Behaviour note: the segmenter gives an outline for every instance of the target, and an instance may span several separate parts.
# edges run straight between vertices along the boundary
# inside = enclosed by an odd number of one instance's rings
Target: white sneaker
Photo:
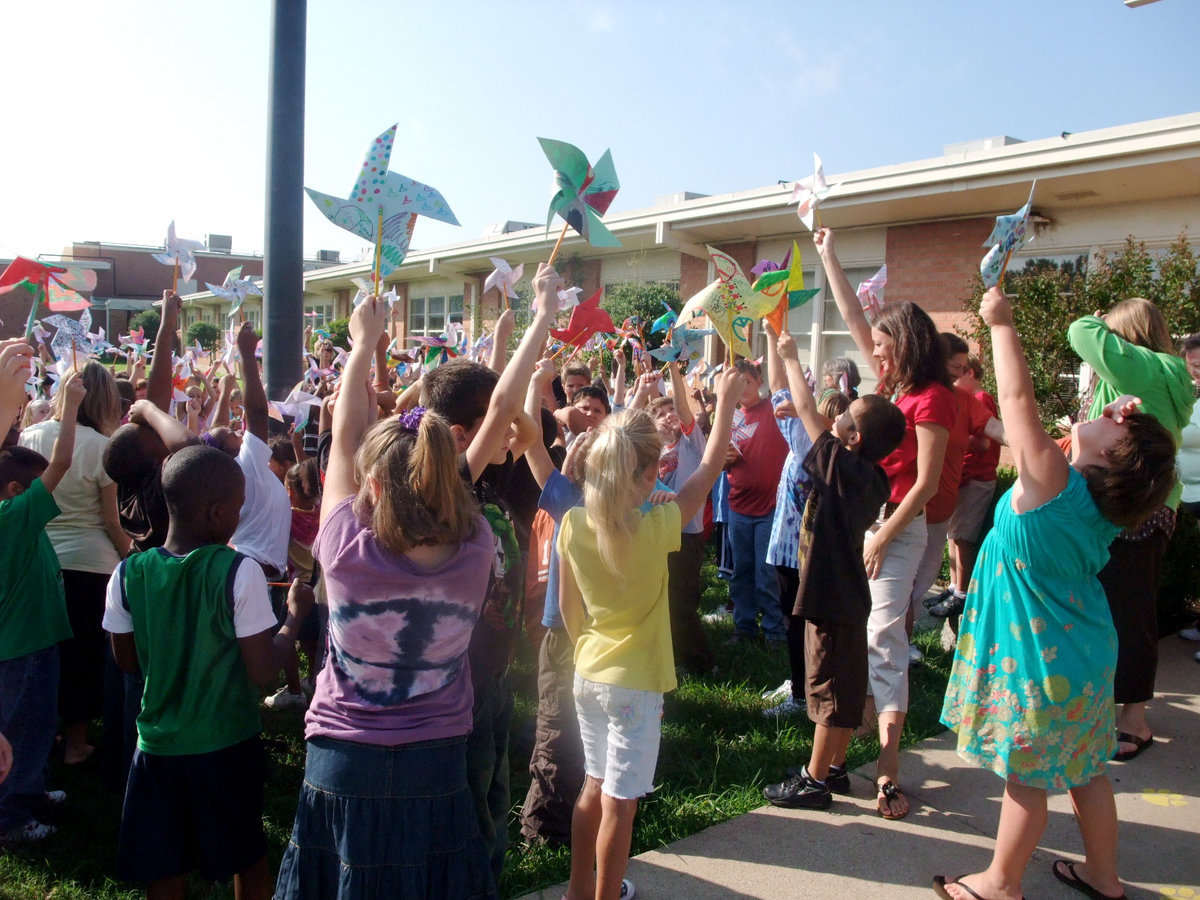
[[[776,705],[764,710],[763,713],[764,718],[778,718],[789,716],[798,715],[806,712],[806,705],[799,703],[790,695],[785,699]]]
[[[285,685],[276,692],[262,701],[264,707],[275,710],[292,709],[306,709],[309,702],[304,692],[292,693]]]
[[[920,663],[924,658],[923,652],[914,644],[910,644],[908,651],[909,661],[910,665]]]
[[[632,900],[635,896],[635,888],[633,883],[627,879],[623,879],[621,885],[620,900]]]
[[[55,834],[58,829],[53,826],[31,819],[24,825],[12,829],[3,836],[4,842],[33,842],[40,841]]]
[[[708,624],[717,624],[732,620],[732,612],[723,606],[715,611],[701,616],[702,621]]]
[[[1180,638],[1190,641],[1200,641],[1200,628],[1193,626],[1194,627],[1184,628],[1178,632]]]
[[[766,701],[778,702],[792,695],[792,681],[788,679],[776,688],[762,693],[761,698]]]

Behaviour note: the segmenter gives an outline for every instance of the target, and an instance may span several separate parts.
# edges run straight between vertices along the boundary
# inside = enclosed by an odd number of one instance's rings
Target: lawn
[[[640,805],[634,837],[634,854],[657,848],[763,805],[760,790],[765,783],[779,779],[786,768],[807,758],[813,728],[804,716],[779,721],[764,719],[762,694],[787,678],[786,653],[758,648],[721,646],[732,633],[731,623],[705,625],[718,656],[719,675],[685,681],[666,700],[661,751],[656,777],[658,789]],[[114,900],[142,894],[112,879],[121,798],[100,788],[97,763],[67,770],[56,756],[51,765],[50,787],[66,789],[71,800],[52,821],[61,829],[56,836],[40,844],[0,853],[0,897],[4,900]],[[300,711],[263,712],[263,725],[272,763],[267,788],[266,829],[272,871],[276,871],[289,835],[305,758]],[[905,730],[906,745],[942,731],[938,719],[950,662],[933,631],[916,637],[927,659],[912,670],[911,707]],[[512,847],[520,846],[516,817],[529,782],[527,768],[536,700],[536,653],[528,649],[515,664],[516,710],[512,733]],[[567,879],[569,851],[528,848],[509,855],[501,885],[501,896],[518,897],[539,887]],[[705,566],[706,593],[704,608],[712,609],[723,603],[727,592],[710,560]],[[853,740],[848,760],[851,770],[873,760],[879,748],[875,740]],[[195,882],[192,897],[232,898],[232,886]]]

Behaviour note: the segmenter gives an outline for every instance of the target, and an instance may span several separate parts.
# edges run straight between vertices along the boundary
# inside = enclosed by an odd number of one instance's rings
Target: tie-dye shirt
[[[484,518],[477,516],[474,534],[442,565],[426,568],[381,546],[370,527],[357,521],[349,497],[333,510],[321,527],[312,550],[323,567],[329,600],[328,658],[317,678],[314,696],[306,717],[306,738],[322,736],[375,745],[396,745],[463,735],[471,731],[473,695],[466,652],[490,582],[494,552],[492,532]]]

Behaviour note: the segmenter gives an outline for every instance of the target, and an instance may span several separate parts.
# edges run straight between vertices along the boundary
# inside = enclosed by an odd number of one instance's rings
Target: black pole
[[[306,25],[306,0],[273,0],[270,42],[270,56],[266,196],[267,216],[265,242],[263,318],[265,387],[269,398],[282,399],[299,379],[302,369],[301,350],[303,327],[303,267],[302,226]]]

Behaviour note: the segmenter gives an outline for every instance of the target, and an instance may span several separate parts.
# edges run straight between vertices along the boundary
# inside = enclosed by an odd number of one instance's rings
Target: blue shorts
[[[267,853],[262,824],[264,803],[265,755],[258,735],[245,741],[211,753],[175,756],[148,754],[138,748],[133,758],[122,812],[117,867],[120,878],[129,881],[147,883],[196,871],[208,881],[224,880],[251,867]]]

